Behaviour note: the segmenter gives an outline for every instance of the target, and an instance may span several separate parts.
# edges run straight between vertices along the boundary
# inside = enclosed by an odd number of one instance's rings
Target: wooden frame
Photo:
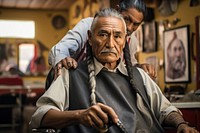
[[[143,52],[147,52],[148,53],[157,51],[157,30],[156,25],[157,25],[155,21],[151,21],[153,22],[146,22],[142,25],[143,37]]]
[[[164,54],[165,66],[164,64],[165,70],[165,83],[186,83],[190,82],[190,60],[189,56],[190,51],[189,42],[189,25],[185,25],[185,26],[178,27],[173,29],[167,30],[164,31]]]
[[[195,17],[195,19],[196,29],[195,27],[196,31],[196,55],[197,53],[196,58],[196,70],[197,68],[196,73],[197,73],[196,78],[197,89],[200,89],[200,52],[199,54],[200,48],[200,16],[199,16]]]

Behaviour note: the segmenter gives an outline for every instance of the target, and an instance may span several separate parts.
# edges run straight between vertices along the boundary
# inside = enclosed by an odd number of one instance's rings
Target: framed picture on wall
[[[189,25],[185,25],[185,26],[178,27],[173,29],[167,30],[164,31],[164,58],[165,64],[164,62],[165,72],[165,82],[168,83],[186,83],[190,82],[190,66],[189,51],[190,53],[189,44]]]
[[[147,53],[151,52],[155,52],[157,49],[157,35],[156,22],[154,21],[150,22],[146,22],[142,25],[143,37],[143,52],[147,52]]]

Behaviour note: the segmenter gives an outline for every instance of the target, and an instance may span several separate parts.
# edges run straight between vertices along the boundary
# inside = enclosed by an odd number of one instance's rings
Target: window
[[[35,36],[35,22],[33,21],[27,21],[11,20],[0,20],[0,37],[3,38],[26,38],[33,39]]]

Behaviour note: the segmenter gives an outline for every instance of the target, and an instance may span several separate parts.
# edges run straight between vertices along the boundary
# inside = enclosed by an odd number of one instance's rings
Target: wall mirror
[[[48,72],[47,66],[46,64],[46,60],[43,54],[44,50],[47,50],[46,46],[45,48],[39,41],[38,46],[37,44],[29,43],[23,43],[19,44],[19,58],[18,62],[19,66],[19,70],[25,75],[23,76],[46,76]]]

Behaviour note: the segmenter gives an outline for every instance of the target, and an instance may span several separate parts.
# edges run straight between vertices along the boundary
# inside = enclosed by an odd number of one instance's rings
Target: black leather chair
[[[54,79],[54,68],[51,68],[47,76],[45,86],[46,91],[50,86]]]
[[[47,129],[43,128],[38,128],[36,129],[32,129],[32,132],[35,133],[59,133],[60,131],[61,130],[51,129],[45,128]]]

